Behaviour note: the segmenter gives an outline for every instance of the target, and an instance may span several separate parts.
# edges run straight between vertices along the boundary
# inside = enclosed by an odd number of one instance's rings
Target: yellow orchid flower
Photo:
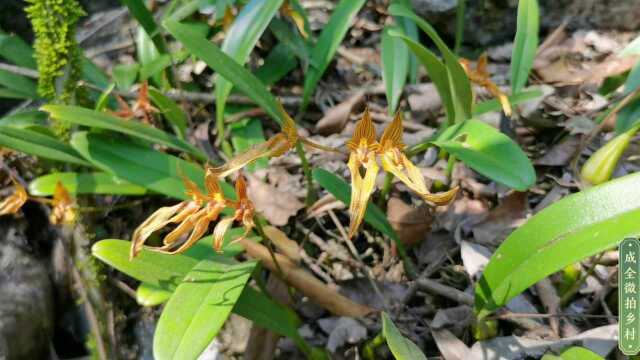
[[[233,215],[223,219],[215,226],[213,234],[214,242],[214,248],[218,253],[222,253],[222,248],[224,244],[224,236],[230,228],[234,221],[241,222],[245,230],[242,236],[233,241],[235,242],[245,238],[255,225],[253,218],[255,213],[255,207],[248,197],[247,192],[247,186],[244,176],[240,175],[236,180],[235,187],[236,195],[238,199],[237,201],[228,201],[229,205],[236,210]]]
[[[487,67],[488,60],[486,52],[479,57],[475,70],[471,68],[469,60],[465,59],[460,59],[460,63],[464,69],[467,75],[472,82],[485,88],[495,97],[500,101],[503,111],[507,116],[511,116],[512,110],[510,103],[506,94],[491,80]]]
[[[77,218],[77,207],[72,197],[62,183],[59,180],[56,184],[52,201],[52,210],[50,216],[50,222],[55,225],[60,224],[74,224]]]
[[[186,192],[191,200],[181,202],[175,205],[158,209],[141,224],[136,229],[133,234],[130,255],[130,259],[138,255],[147,239],[155,232],[170,224],[179,224],[176,228],[164,237],[162,247],[150,249],[159,252],[173,254],[185,251],[201,238],[208,228],[211,221],[215,221],[226,205],[226,201],[220,188],[217,178],[211,171],[207,170],[205,177],[205,185],[207,189],[207,195],[203,194],[195,183],[183,176]],[[176,242],[189,231],[191,231],[189,238],[181,245],[174,249]]]
[[[423,177],[420,171],[406,156],[403,151],[406,146],[402,142],[403,127],[401,113],[397,113],[393,121],[385,130],[379,143],[376,140],[376,131],[367,108],[361,120],[357,124],[352,139],[347,142],[347,146],[351,152],[348,164],[351,173],[352,183],[352,193],[349,211],[351,215],[351,221],[349,229],[349,238],[353,237],[357,231],[363,219],[369,198],[374,189],[376,177],[379,169],[376,157],[379,155],[383,169],[395,176],[426,201],[439,205],[447,204],[455,197],[458,187],[452,189],[446,192],[435,194],[430,193],[427,188]]]
[[[28,199],[27,193],[25,189],[15,178],[11,177],[11,181],[13,182],[15,189],[13,193],[2,201],[0,203],[0,216],[10,214],[14,214],[18,212]]]

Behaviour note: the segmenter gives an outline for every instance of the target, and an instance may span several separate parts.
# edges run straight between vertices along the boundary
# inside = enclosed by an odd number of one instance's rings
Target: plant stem
[[[384,336],[383,335],[381,331],[375,338],[365,344],[363,348],[363,355],[364,359],[368,360],[372,360],[376,359],[375,352],[376,348],[377,348],[385,342]]]
[[[306,198],[305,203],[308,206],[312,205],[317,199],[317,194],[315,190],[311,169],[310,165],[306,157],[306,154],[302,142],[298,141],[296,144],[296,151],[301,161],[303,171],[307,184],[307,194]]]
[[[464,35],[465,13],[466,4],[466,0],[458,0],[456,14],[456,25],[455,38],[454,53],[459,56],[459,54],[463,39]]]
[[[389,193],[391,189],[392,182],[394,178],[393,174],[387,172],[385,175],[385,178],[383,187],[381,191],[381,194],[378,200],[378,207],[379,207],[384,211],[386,208],[386,202],[388,198]]]
[[[450,181],[451,181],[451,177],[455,166],[456,161],[456,157],[454,155],[450,155],[448,159],[447,167],[446,171],[446,175],[449,180]]]

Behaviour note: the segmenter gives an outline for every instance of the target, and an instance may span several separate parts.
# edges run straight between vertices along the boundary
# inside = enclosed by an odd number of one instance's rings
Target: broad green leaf
[[[471,119],[447,128],[433,143],[459,159],[473,169],[493,180],[520,191],[524,191],[534,184],[536,179],[535,171],[530,161],[520,147],[508,137],[489,125],[477,120]]]
[[[498,99],[491,99],[490,100],[486,100],[476,104],[473,109],[473,116],[478,116],[484,114],[488,112],[497,111],[501,111],[502,107]],[[532,100],[543,95],[541,91],[537,89],[532,90],[523,91],[514,95],[509,96],[509,102],[512,106]]]
[[[223,258],[214,252],[210,246],[200,241],[183,254],[170,255],[158,253],[145,249],[133,260],[129,260],[129,254],[131,242],[117,239],[108,239],[99,241],[92,246],[92,254],[103,262],[128,275],[146,284],[169,291],[175,290],[185,277],[202,259],[218,259]]]
[[[296,344],[307,356],[313,351],[303,338],[298,334],[298,328],[303,324],[296,313],[290,309],[269,298],[264,294],[247,285],[235,305],[233,312],[250,320],[257,325],[275,332],[281,335],[288,337],[293,340]]]
[[[185,138],[186,130],[188,121],[187,116],[180,106],[171,99],[163,94],[157,89],[150,87],[148,91],[149,97],[153,104],[158,108],[160,112],[171,125],[178,138],[183,139]]]
[[[230,125],[231,131],[231,141],[236,153],[240,153],[245,151],[257,144],[265,142],[265,138],[261,122],[255,119],[245,119]],[[252,172],[257,169],[264,168],[268,165],[268,159],[264,158],[260,158],[245,167],[247,171]]]
[[[313,176],[316,181],[337,199],[345,204],[349,204],[351,197],[351,186],[341,178],[330,172],[323,169],[313,169]],[[397,235],[391,226],[382,210],[371,202],[369,202],[363,219],[379,231],[393,239],[398,239]]]
[[[382,75],[386,90],[386,94],[388,106],[388,113],[393,114],[396,110],[406,82],[409,68],[409,50],[403,40],[392,36],[389,33],[392,28],[399,32],[401,31],[398,27],[386,26],[383,31],[381,45],[382,69]]]
[[[60,141],[56,137],[49,136],[33,130],[16,128],[8,126],[0,126],[0,146],[4,147],[46,159],[53,160],[87,166],[91,165],[85,160],[72,148],[67,144]]]
[[[114,67],[112,72],[113,78],[115,82],[119,89],[126,91],[130,89],[137,80],[140,67],[139,63],[133,63],[129,64],[119,64]]]
[[[640,232],[640,173],[634,173],[569,196],[549,206],[532,217],[522,226],[512,232],[493,255],[476,287],[475,310],[479,317],[484,317],[503,306],[510,300],[538,281],[568,265],[615,246],[626,237],[637,236]]]
[[[104,112],[100,112],[89,109],[74,106],[56,105],[44,105],[42,110],[50,113],[51,116],[59,120],[66,121],[70,123],[80,125],[101,129],[106,129],[130,135],[155,143],[161,144],[171,148],[183,151],[193,155],[202,160],[206,160],[206,156],[199,149],[187,142],[158,129],[134,120],[126,120]]]
[[[418,42],[398,32],[391,31],[389,35],[401,38],[407,44],[409,48],[425,68],[431,80],[436,88],[443,103],[448,120],[451,124],[455,122],[455,109],[452,91],[446,67],[442,61],[438,59],[436,55]]]
[[[400,360],[415,360],[426,359],[426,358],[420,349],[410,340],[402,335],[396,327],[386,312],[381,313],[383,329],[383,335],[395,359]]]
[[[18,36],[14,34],[10,34],[0,31],[0,56],[6,59],[10,62],[16,65],[32,69],[37,69],[37,64],[35,60],[31,46]]]
[[[173,292],[154,285],[142,282],[136,290],[136,301],[141,305],[147,307],[151,307],[159,305],[165,303],[171,296]]]
[[[29,127],[34,125],[38,125],[42,126],[46,125],[48,117],[46,113],[41,111],[35,110],[26,110],[7,115],[0,119],[0,126],[11,126],[21,128]]]
[[[517,27],[512,54],[511,67],[511,86],[513,94],[519,93],[525,86],[535,58],[538,44],[539,22],[539,10],[537,0],[520,0],[518,4]]]
[[[155,331],[153,347],[154,357],[160,360],[167,359],[196,359],[205,349],[221,328],[232,310],[253,270],[257,263],[250,261],[238,263],[229,258],[226,262],[207,259],[200,261],[187,275],[184,280],[177,288],[165,306]]]
[[[158,26],[155,21],[151,13],[142,0],[120,0],[128,8],[130,13],[138,22],[142,27],[146,33],[151,39],[157,50],[161,53],[167,53],[166,44]]]
[[[222,51],[237,63],[243,65],[247,62],[248,57],[266,28],[282,4],[284,0],[250,0],[242,9],[227,32],[226,37],[221,47]],[[224,118],[224,111],[226,102],[233,86],[234,80],[226,77],[222,74],[215,78],[216,117],[217,121],[221,123]]]
[[[305,76],[302,105],[301,106],[302,112],[306,108],[319,81],[332,60],[350,25],[353,19],[365,2],[364,0],[341,0],[330,17],[329,21],[324,27],[315,46],[311,50],[311,57],[315,62],[316,66],[310,66]]]
[[[560,355],[561,360],[604,360],[604,358],[590,350],[583,347],[574,346],[564,350]]]
[[[185,191],[181,176],[183,175],[190,179],[204,189],[204,172],[201,167],[173,156],[158,151],[150,147],[135,143],[129,140],[112,135],[77,132],[72,136],[71,145],[86,159],[99,169],[111,173],[120,178],[161,194],[180,199],[186,199]],[[229,197],[233,197],[233,190],[228,184],[221,182],[225,195]]]
[[[295,69],[298,63],[293,53],[289,51],[285,45],[278,43],[271,51],[264,60],[264,64],[254,71],[256,77],[265,85],[271,85],[277,82],[294,69]]]
[[[67,190],[71,193],[78,194],[109,194],[132,195],[142,195],[146,193],[146,188],[132,184],[111,174],[98,172],[92,173],[57,172],[38,177],[29,184],[29,194],[36,196],[49,196],[54,194],[55,188],[58,182],[62,183]]]
[[[193,54],[202,60],[215,71],[225,78],[233,82],[233,85],[237,87],[261,107],[275,120],[279,123],[282,123],[283,115],[278,102],[261,81],[223,52],[215,45],[200,35],[189,27],[168,19],[164,23],[165,28]]]
[[[447,70],[455,112],[456,122],[460,122],[471,118],[472,103],[473,99],[469,80],[456,55],[450,50],[431,25],[417,15],[409,8],[396,2],[389,7],[389,13],[395,16],[401,16],[413,20],[420,29],[425,32],[434,43],[442,55]]]
[[[626,96],[630,94],[637,89],[640,88],[640,59],[629,72],[624,83],[624,87],[623,91],[622,96]]]

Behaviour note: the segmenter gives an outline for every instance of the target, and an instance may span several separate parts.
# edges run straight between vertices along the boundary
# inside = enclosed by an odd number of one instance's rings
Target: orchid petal
[[[376,177],[379,169],[374,156],[370,157],[367,162],[363,164],[358,161],[356,153],[352,153],[349,159],[348,166],[351,172],[352,186],[352,192],[349,210],[351,216],[351,220],[348,237],[351,239],[358,229],[364,217],[369,198],[374,189]],[[365,170],[364,178],[360,173],[360,166],[364,166]]]
[[[224,237],[227,231],[229,230],[235,219],[234,217],[228,217],[223,219],[215,226],[213,234],[213,240],[214,238],[213,246],[216,252],[222,253],[222,247],[224,244]]]
[[[172,217],[187,206],[188,202],[182,202],[173,206],[167,207],[161,207],[152,214],[141,224],[136,228],[132,236],[130,254],[130,259],[132,259],[139,254],[143,247],[144,243],[148,237],[156,231],[171,223]]]
[[[17,213],[27,200],[28,196],[25,188],[21,185],[12,177],[11,179],[14,184],[15,189],[13,193],[2,201],[0,204],[0,216],[2,215],[13,214]]]
[[[350,139],[346,144],[350,150],[355,151],[360,145],[364,141],[368,146],[375,146],[376,142],[376,132],[368,108],[364,112],[362,119],[357,122],[351,141]]]
[[[402,150],[406,147],[402,140],[403,131],[402,118],[402,114],[398,111],[395,116],[391,124],[389,124],[382,134],[380,142],[381,146],[386,149],[392,147]]]

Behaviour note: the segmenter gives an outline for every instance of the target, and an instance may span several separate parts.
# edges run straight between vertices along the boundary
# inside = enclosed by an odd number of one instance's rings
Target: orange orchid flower
[[[421,172],[406,156],[403,151],[406,146],[402,142],[403,127],[401,115],[399,111],[392,122],[385,130],[379,143],[376,139],[376,131],[367,108],[361,120],[357,124],[352,138],[346,144],[350,151],[348,166],[351,172],[352,184],[352,194],[349,209],[351,220],[348,237],[352,238],[357,231],[363,219],[369,198],[375,187],[375,181],[379,168],[376,157],[380,157],[383,169],[395,176],[426,201],[439,205],[447,204],[456,196],[458,186],[444,193],[432,194],[428,190]]]
[[[486,52],[479,57],[475,70],[471,68],[469,60],[465,59],[460,59],[460,63],[464,69],[467,75],[472,82],[485,88],[495,97],[500,101],[503,111],[507,116],[511,116],[512,109],[507,96],[490,78],[490,76],[487,67],[488,60]]]
[[[219,178],[223,178],[262,157],[278,157],[295,147],[298,141],[307,146],[326,151],[337,152],[336,149],[315,143],[298,135],[296,126],[294,121],[286,112],[282,107],[281,110],[284,115],[284,120],[280,132],[276,134],[263,143],[254,146],[248,150],[233,157],[222,166],[210,168],[210,171]]]
[[[117,116],[126,119],[133,118],[137,118],[147,124],[151,124],[153,119],[153,113],[157,113],[160,111],[150,103],[148,95],[148,82],[144,81],[140,86],[138,93],[138,97],[132,108],[128,103],[119,96],[116,97],[120,109],[113,114]]]
[[[157,210],[135,229],[133,234],[130,255],[130,260],[138,255],[142,249],[146,240],[155,232],[170,224],[178,224],[175,229],[165,236],[163,240],[163,246],[149,249],[156,251],[170,254],[181,253],[189,248],[204,236],[211,222],[216,220],[227,204],[219,184],[218,179],[213,173],[207,170],[205,177],[205,185],[207,189],[207,195],[203,194],[195,183],[183,176],[183,180],[186,189],[186,193],[192,200],[183,201],[175,205],[161,208]],[[186,241],[176,248],[176,245],[179,239],[187,232],[191,232]]]
[[[52,210],[50,216],[50,222],[55,225],[60,224],[74,224],[77,218],[77,207],[75,202],[67,190],[62,183],[58,181],[55,188],[52,203]]]
[[[28,197],[26,190],[15,178],[11,177],[11,181],[14,183],[15,189],[13,193],[2,201],[0,203],[0,216],[10,214],[14,214],[18,212],[25,203],[27,201]]]
[[[247,186],[244,176],[240,175],[236,180],[235,187],[236,195],[238,199],[237,201],[229,201],[229,205],[236,210],[232,216],[223,219],[215,226],[213,234],[214,242],[214,248],[218,253],[222,253],[222,249],[224,242],[224,236],[231,226],[236,221],[241,222],[245,230],[244,234],[234,242],[238,241],[246,237],[255,225],[253,218],[255,213],[255,207],[248,197],[247,192]]]

